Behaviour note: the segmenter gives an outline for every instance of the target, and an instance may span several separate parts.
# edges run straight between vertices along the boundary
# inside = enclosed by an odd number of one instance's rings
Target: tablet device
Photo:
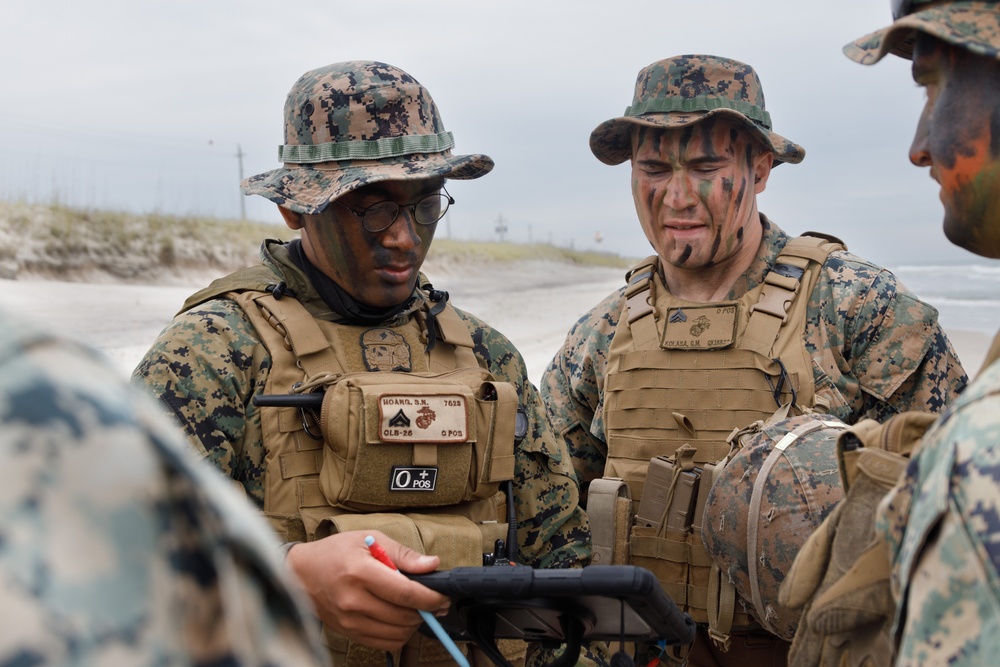
[[[515,638],[546,643],[559,643],[589,640],[652,642],[665,641],[667,645],[684,644],[694,641],[695,624],[665,593],[653,574],[645,568],[634,566],[593,566],[577,569],[535,569],[525,566],[500,566],[466,567],[408,577],[450,597],[453,602],[448,615],[439,619],[451,636],[458,640],[478,641],[485,639]]]

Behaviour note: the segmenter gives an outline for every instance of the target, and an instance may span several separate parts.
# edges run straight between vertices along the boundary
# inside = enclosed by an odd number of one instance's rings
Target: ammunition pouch
[[[703,542],[703,519],[706,500],[719,464],[694,464],[696,448],[683,444],[672,456],[658,456],[650,461],[642,497],[632,529],[630,543],[632,563],[649,569],[655,573],[666,591],[696,622],[708,625],[710,634],[724,644],[731,629],[750,627],[754,625],[749,615],[735,609],[736,596],[731,581],[721,576]]]

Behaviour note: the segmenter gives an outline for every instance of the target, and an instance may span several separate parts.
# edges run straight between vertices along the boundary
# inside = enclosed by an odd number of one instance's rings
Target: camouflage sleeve
[[[515,501],[518,520],[518,535],[522,562],[538,568],[557,568],[586,565],[590,558],[590,533],[588,520],[579,503],[579,489],[565,447],[553,437],[537,390],[528,379],[525,364],[520,354],[506,337],[471,315],[458,311],[469,327],[473,340],[475,354],[496,377],[510,382],[516,387],[521,407],[526,411],[529,423],[528,434],[516,452],[515,475]]]
[[[571,456],[586,505],[586,491],[592,481],[603,476],[607,451],[602,418],[604,375],[607,364],[607,354],[623,303],[623,289],[606,298],[572,327],[564,343],[544,373],[541,382],[541,393],[551,425],[557,436],[563,439]]]
[[[0,605],[6,618],[0,633],[0,664],[184,664],[195,665],[322,664],[323,657],[306,621],[310,612],[298,602],[274,552],[273,540],[254,511],[232,493],[211,468],[189,459],[174,428],[147,397],[123,384],[117,374],[83,349],[37,334],[17,333],[14,341],[10,319],[0,336],[0,452],[4,462],[0,496]]]
[[[1000,474],[1000,364],[994,364],[963,393],[936,426],[926,434],[907,471],[891,494],[878,509],[877,529],[886,536],[891,552],[893,593],[897,600],[896,630],[900,641],[897,666],[941,664],[961,666],[992,664],[1000,652],[1000,536],[998,489]]]
[[[833,413],[850,423],[866,418],[884,421],[895,414],[911,410],[941,412],[967,384],[968,378],[938,321],[936,309],[918,299],[890,272],[847,253],[835,253],[829,259],[810,303],[807,327],[813,324],[814,335],[807,334],[807,346],[819,365],[832,377],[838,389]],[[829,382],[817,368],[817,387]]]
[[[264,448],[261,437],[247,437],[249,431],[260,418],[250,400],[253,394],[262,391],[270,364],[252,326],[235,302],[222,299],[207,302],[177,316],[161,333],[133,373],[133,381],[159,400],[182,427],[192,447],[228,476],[241,483],[250,497],[261,507],[263,503]]]

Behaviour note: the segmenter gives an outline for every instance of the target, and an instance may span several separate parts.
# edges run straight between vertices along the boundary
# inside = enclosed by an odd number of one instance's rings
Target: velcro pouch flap
[[[390,538],[419,553],[437,555],[441,560],[440,570],[462,566],[477,566],[482,564],[482,533],[475,523],[465,517],[447,514],[433,515],[410,513],[371,513],[367,514],[348,513],[326,517],[322,524],[317,536],[326,536],[337,533],[352,531],[380,531]]]
[[[426,553],[439,556],[441,560],[440,570],[463,566],[479,566],[483,563],[482,533],[479,527],[469,519],[462,516],[447,514],[436,514],[430,515],[412,513],[405,515],[416,524]]]
[[[320,422],[325,444],[319,485],[332,506],[367,512],[418,507],[442,507],[493,496],[502,480],[514,477],[513,437],[517,400],[513,385],[494,381],[488,372],[477,367],[437,374],[395,373],[365,373],[343,376],[326,389]]]
[[[338,533],[354,531],[368,531],[377,530],[403,545],[420,553],[426,553],[421,538],[420,532],[412,519],[403,514],[391,513],[370,513],[366,514],[347,513],[325,517],[321,522],[317,530],[317,539]]]

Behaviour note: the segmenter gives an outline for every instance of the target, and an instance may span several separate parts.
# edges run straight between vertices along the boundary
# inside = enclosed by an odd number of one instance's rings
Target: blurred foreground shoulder
[[[322,664],[309,613],[284,570],[275,543],[255,513],[223,483],[216,472],[186,455],[175,428],[148,397],[133,389],[91,351],[3,317],[7,326],[0,330],[0,453],[4,461],[0,490],[0,600],[6,621],[0,629],[0,664],[50,664]]]

